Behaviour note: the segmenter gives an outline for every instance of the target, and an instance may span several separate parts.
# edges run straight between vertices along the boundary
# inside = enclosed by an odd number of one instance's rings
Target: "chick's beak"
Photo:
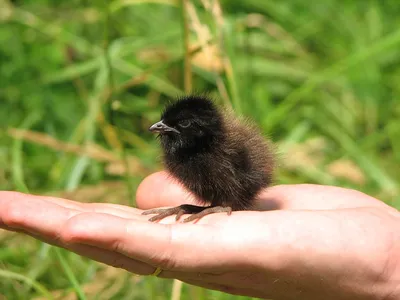
[[[162,121],[162,120],[152,125],[149,129],[149,131],[156,133],[160,133],[171,132],[180,133],[179,131],[174,128],[167,125]]]

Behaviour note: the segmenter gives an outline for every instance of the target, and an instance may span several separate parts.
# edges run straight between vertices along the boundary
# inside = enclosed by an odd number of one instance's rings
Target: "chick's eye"
[[[191,121],[189,120],[181,120],[183,121],[179,122],[180,127],[185,128],[189,127],[191,125]]]

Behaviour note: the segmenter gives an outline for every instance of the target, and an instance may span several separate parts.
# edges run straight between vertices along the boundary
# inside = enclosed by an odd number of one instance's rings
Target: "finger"
[[[122,217],[126,216],[127,217],[138,215],[143,211],[136,208],[123,205],[108,203],[84,203],[66,199],[54,197],[43,196],[39,196],[42,200],[58,204],[59,205],[68,208],[79,210],[83,212],[100,212],[113,214],[118,215]]]
[[[2,192],[0,195],[0,228],[13,231],[24,233],[44,242],[71,250],[79,254],[110,265],[126,269],[137,274],[149,274],[154,271],[154,267],[139,261],[136,261],[119,253],[115,253],[99,248],[76,244],[68,245],[60,238],[66,223],[70,218],[81,213],[81,211],[63,207],[56,204],[52,201],[48,201],[44,200],[40,197],[10,192]]]
[[[118,268],[124,269],[132,273],[140,275],[149,275],[153,273],[155,268],[152,266],[142,262],[133,259],[119,253],[111,252],[103,249],[88,245],[77,244],[67,245],[63,244],[61,240],[50,239],[45,236],[41,236],[19,229],[10,228],[0,224],[0,228],[11,231],[28,235],[36,239],[55,246],[64,248],[73,252],[77,254],[102,263]]]
[[[142,220],[146,220],[147,218],[142,216],[142,210],[124,205],[113,204],[109,203],[82,203],[70,200],[50,197],[46,197],[42,200],[52,202],[67,208],[81,211],[82,212],[94,212],[111,214],[117,216],[125,218],[132,218]]]
[[[0,223],[10,228],[19,229],[45,238],[51,240],[58,240],[60,233],[68,220],[72,217],[85,212],[81,210],[69,208],[55,204],[58,202],[45,200],[41,197],[12,192],[0,192]],[[146,216],[131,214],[126,215],[123,211],[116,211],[112,211],[119,216],[127,217],[130,219],[136,219],[143,222],[148,222]],[[107,213],[111,210],[104,208]],[[90,211],[98,209],[87,209]]]
[[[116,252],[149,264],[167,269],[173,268],[173,256],[177,257],[179,254],[177,243],[172,243],[172,238],[170,225],[147,222],[139,222],[135,220],[127,219],[105,214],[83,213],[72,218],[68,221],[61,235],[61,239],[68,244],[86,244],[105,249],[109,251]]]
[[[69,209],[47,201],[44,201],[41,197],[12,192],[0,192],[0,223],[10,228],[19,229],[32,233],[38,234],[50,239],[56,240],[63,224],[67,220],[74,215],[81,213],[81,211],[73,209]]]
[[[48,205],[52,207],[56,206],[62,208],[70,209],[77,212],[92,212],[107,213],[126,218],[134,218],[143,220],[147,220],[148,218],[141,216],[142,210],[135,208],[122,205],[103,203],[81,203],[79,202],[61,198],[45,196],[39,196],[8,191],[0,192],[0,206],[2,211],[4,212],[4,207],[5,203],[13,203],[17,208],[22,202],[31,203],[30,207],[42,207]],[[30,211],[26,211],[30,216],[34,213],[34,209],[31,214]]]

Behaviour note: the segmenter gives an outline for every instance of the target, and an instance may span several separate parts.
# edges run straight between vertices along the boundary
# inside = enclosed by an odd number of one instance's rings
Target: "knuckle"
[[[162,252],[164,253],[160,253],[154,256],[152,260],[156,266],[157,266],[163,269],[164,270],[173,270],[176,265],[176,261],[174,257],[167,251]]]
[[[85,233],[86,229],[83,223],[78,221],[79,219],[79,215],[78,215],[71,217],[65,224],[62,229],[59,236],[59,239],[63,242],[67,244],[74,243],[78,241],[80,237],[82,237]]]
[[[122,242],[118,239],[116,239],[112,244],[111,246],[112,252],[117,253],[124,253],[125,247],[123,242]]]

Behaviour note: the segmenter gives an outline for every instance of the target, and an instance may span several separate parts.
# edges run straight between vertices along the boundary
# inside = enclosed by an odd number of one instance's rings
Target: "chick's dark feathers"
[[[259,191],[271,183],[274,164],[272,152],[269,145],[259,132],[257,128],[247,121],[242,121],[235,117],[233,113],[227,110],[218,109],[216,105],[205,96],[187,96],[168,106],[162,115],[162,122],[180,132],[167,132],[160,135],[164,156],[164,162],[167,170],[189,190],[197,196],[198,200],[211,206],[230,207],[234,210],[242,210],[251,208],[255,198]]]

